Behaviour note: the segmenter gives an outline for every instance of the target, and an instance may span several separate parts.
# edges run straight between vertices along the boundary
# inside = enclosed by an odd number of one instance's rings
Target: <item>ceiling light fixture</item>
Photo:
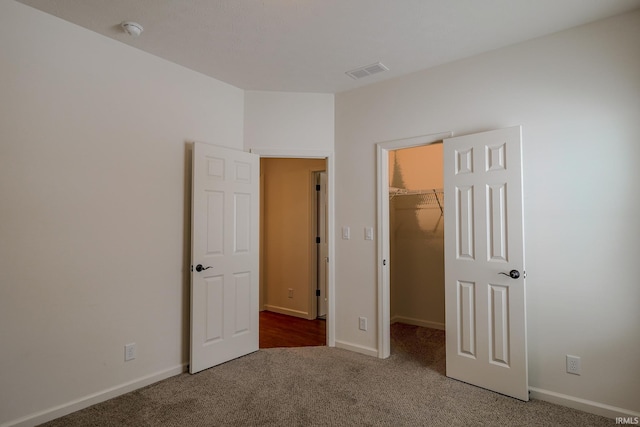
[[[135,22],[129,21],[125,21],[121,23],[121,26],[126,33],[134,37],[135,37],[139,36],[142,32],[143,31],[143,27],[139,24]]]

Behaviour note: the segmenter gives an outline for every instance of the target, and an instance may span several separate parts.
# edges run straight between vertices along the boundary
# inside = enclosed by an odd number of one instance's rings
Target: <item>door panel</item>
[[[207,250],[206,255],[210,256],[223,255],[223,240],[219,236],[223,236],[224,226],[223,218],[224,220],[224,193],[220,191],[207,191],[207,211],[206,215],[207,243]]]
[[[458,281],[458,291],[457,293],[459,310],[458,329],[459,342],[458,349],[458,353],[463,356],[476,357],[476,349],[475,345],[476,339],[475,295],[475,283],[470,282]]]
[[[465,259],[473,260],[475,251],[475,243],[473,202],[473,187],[468,187],[462,186],[456,188],[457,203],[456,206],[456,234],[457,238],[456,247],[459,259]]]
[[[251,309],[251,277],[250,273],[234,274],[235,284],[235,292],[234,296],[235,308],[234,337],[251,332],[251,320],[252,316]]]
[[[444,139],[445,193],[454,196],[445,198],[445,211],[454,213],[445,224],[445,291],[447,358],[447,376],[528,401],[528,375],[527,371],[523,215],[521,139],[521,127],[504,129],[459,137]],[[517,278],[509,277],[509,271],[516,269],[522,274]]]
[[[191,313],[191,343],[190,372],[194,373],[257,350],[258,346],[258,291],[259,165],[259,156],[249,153],[195,142],[193,152],[192,238]],[[198,264],[202,267],[200,272],[197,268]]]
[[[509,350],[508,317],[509,313],[508,302],[508,287],[497,285],[490,285],[490,314],[491,324],[489,329],[490,343],[489,347],[491,363],[501,364],[507,368],[509,365]]]
[[[488,217],[487,225],[488,231],[488,246],[489,260],[500,262],[498,261],[508,262],[507,250],[506,191],[506,184],[501,184],[487,185],[487,195]]]
[[[223,332],[222,327],[223,323],[224,285],[224,280],[223,276],[214,276],[204,280],[206,288],[206,303],[205,307],[206,313],[206,343],[212,343],[221,340],[223,336]]]
[[[233,225],[234,237],[234,254],[250,253],[251,247],[250,241],[251,233],[251,194],[234,194],[234,221]]]

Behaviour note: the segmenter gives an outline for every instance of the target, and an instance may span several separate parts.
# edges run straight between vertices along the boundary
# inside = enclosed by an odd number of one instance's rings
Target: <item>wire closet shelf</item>
[[[412,204],[414,208],[421,209],[438,208],[443,216],[443,211],[444,193],[443,189],[431,189],[411,190],[395,187],[389,187],[389,193],[390,201],[399,198],[412,197]]]

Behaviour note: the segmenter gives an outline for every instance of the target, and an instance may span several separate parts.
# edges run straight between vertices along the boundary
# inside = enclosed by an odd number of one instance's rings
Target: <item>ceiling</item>
[[[246,90],[335,93],[406,74],[640,8],[640,0],[18,0],[25,4],[170,61]],[[390,70],[356,80],[345,74],[348,70],[382,62]],[[142,35],[136,38],[125,34],[119,25],[124,20],[136,21],[144,27]]]

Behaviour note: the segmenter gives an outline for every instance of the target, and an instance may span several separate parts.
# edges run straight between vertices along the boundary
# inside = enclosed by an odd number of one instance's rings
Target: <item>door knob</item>
[[[513,279],[517,279],[520,277],[520,273],[519,271],[514,269],[515,270],[512,270],[508,273],[507,273],[502,272],[498,273],[506,276],[508,276]]]
[[[199,272],[212,268],[212,266],[203,267],[202,264],[198,264],[195,269],[196,269],[197,272]]]

